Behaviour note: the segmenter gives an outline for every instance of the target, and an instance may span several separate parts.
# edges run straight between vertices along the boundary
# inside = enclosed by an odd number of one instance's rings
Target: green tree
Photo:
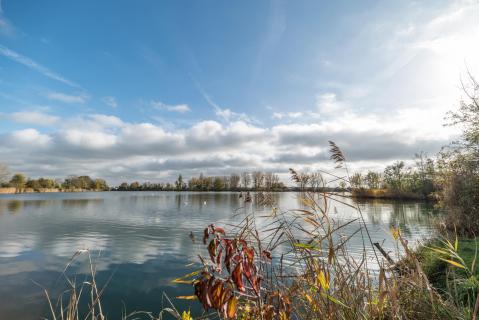
[[[438,159],[436,177],[436,183],[440,204],[447,212],[446,221],[446,227],[460,234],[474,236],[479,234],[479,132],[479,84],[471,75],[468,82],[462,85],[467,99],[460,101],[459,109],[449,113],[449,125],[459,126],[462,130],[461,138],[441,152]]]
[[[405,171],[405,163],[402,161],[398,161],[391,165],[386,167],[384,171],[384,181],[386,185],[387,188],[398,191],[403,191]]]
[[[109,188],[105,180],[97,178],[94,182],[95,188],[95,190],[100,191],[105,191],[109,189]]]
[[[369,189],[376,189],[380,188],[381,180],[381,174],[377,172],[372,171],[368,171],[364,179],[366,184]]]
[[[225,182],[223,178],[221,177],[215,177],[214,180],[213,184],[215,192],[216,191],[220,191],[224,190],[225,186]]]
[[[364,181],[363,180],[363,175],[362,177],[361,173],[356,173],[351,176],[350,181],[351,187],[354,189],[359,189],[363,188]]]
[[[20,173],[16,173],[11,179],[9,183],[10,183],[11,186],[16,188],[17,189],[21,189],[25,188],[27,179],[24,175]]]

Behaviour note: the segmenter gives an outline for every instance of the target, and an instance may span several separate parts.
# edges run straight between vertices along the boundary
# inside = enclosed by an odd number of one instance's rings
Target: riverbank
[[[94,192],[98,191],[98,190],[78,189],[70,189],[48,188],[38,188],[40,189],[25,188],[19,189],[11,187],[3,187],[5,188],[0,188],[0,194],[18,194],[39,193],[54,193],[65,192],[63,193],[72,192]],[[107,191],[105,190],[100,190],[101,191]]]
[[[379,199],[400,200],[433,200],[433,198],[417,193],[409,192],[395,191],[387,189],[354,189],[350,191],[353,198],[364,199]]]

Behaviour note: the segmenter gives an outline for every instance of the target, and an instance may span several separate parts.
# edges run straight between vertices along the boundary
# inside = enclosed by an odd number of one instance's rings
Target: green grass
[[[433,287],[447,299],[451,299],[458,308],[463,310],[467,318],[471,318],[479,290],[479,271],[477,267],[476,256],[477,251],[476,246],[479,246],[479,240],[466,238],[458,238],[457,255],[463,260],[463,264],[468,270],[460,268],[440,259],[440,255],[429,248],[444,248],[444,244],[439,240],[433,240],[423,246],[417,250],[418,259],[421,263],[424,271]],[[457,261],[457,259],[451,259]]]

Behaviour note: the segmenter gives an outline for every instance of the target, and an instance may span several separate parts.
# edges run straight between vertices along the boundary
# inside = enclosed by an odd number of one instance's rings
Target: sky
[[[397,160],[411,160],[421,150],[432,156],[457,136],[457,128],[444,127],[446,111],[457,109],[462,96],[461,79],[467,79],[467,71],[479,75],[479,1],[450,0],[418,1],[252,1],[116,1],[0,0],[0,163],[7,164],[11,172],[23,172],[34,178],[42,176],[61,178],[72,174],[102,177],[114,184],[123,181],[171,181],[180,173],[187,177],[200,174],[218,175],[257,170],[272,171],[285,177],[289,167],[309,171],[333,168],[328,152],[328,140],[335,141],[343,150],[350,166],[355,170],[380,169]]]

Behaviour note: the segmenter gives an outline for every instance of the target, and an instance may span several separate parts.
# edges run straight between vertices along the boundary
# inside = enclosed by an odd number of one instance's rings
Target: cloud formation
[[[13,61],[23,65],[40,73],[47,77],[65,84],[74,88],[80,88],[79,85],[67,79],[44,66],[36,62],[30,58],[22,55],[0,44],[0,54],[9,59]]]
[[[363,166],[370,167],[400,159],[411,159],[415,153],[422,150],[434,155],[442,145],[447,144],[449,136],[428,135],[427,131],[411,133],[406,124],[383,126],[385,119],[353,117],[343,119],[326,120],[316,123],[299,123],[279,124],[269,127],[262,127],[243,121],[232,121],[224,124],[213,120],[200,121],[186,128],[168,129],[148,122],[134,123],[125,121],[115,116],[100,114],[94,114],[62,119],[50,119],[57,125],[53,131],[42,132],[34,128],[21,129],[2,134],[0,138],[0,161],[8,164],[15,170],[21,170],[32,176],[47,175],[61,177],[71,174],[86,174],[105,177],[112,183],[135,179],[152,181],[173,179],[180,172],[186,176],[197,175],[201,172],[208,174],[224,174],[261,169],[285,174],[289,167],[311,170],[334,166],[329,160],[327,141],[334,140],[342,147],[351,164],[359,163]],[[43,117],[38,113],[31,115],[25,113],[23,117],[41,121]],[[21,118],[22,114],[14,113],[9,118]],[[47,120],[49,115],[43,115]]]
[[[65,103],[85,103],[88,98],[87,94],[82,94],[72,95],[59,92],[50,92],[46,95],[48,99],[57,101]]]
[[[40,112],[36,111],[19,111],[21,112],[16,112],[9,114],[4,117],[9,120],[14,122],[40,126],[50,126],[55,124],[59,121],[59,117]]]
[[[183,104],[173,105],[166,104],[160,101],[151,101],[151,106],[156,109],[159,110],[163,110],[181,113],[184,113],[190,111],[190,109],[188,105],[187,104]]]

